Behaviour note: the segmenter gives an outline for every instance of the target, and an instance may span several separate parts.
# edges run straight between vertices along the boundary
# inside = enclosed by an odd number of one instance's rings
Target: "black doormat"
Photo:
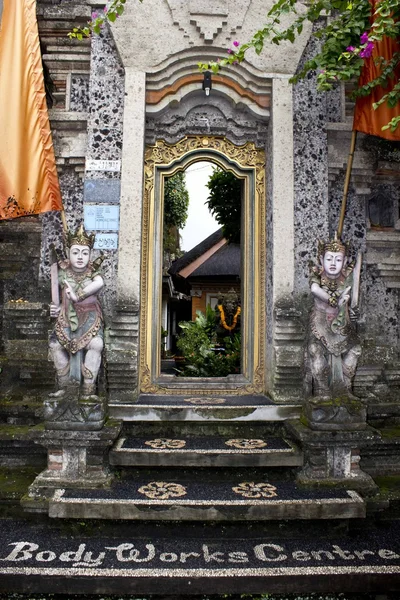
[[[74,532],[66,524],[57,527],[47,523],[4,520],[0,522],[0,591],[85,594],[112,593],[130,593],[174,595],[302,592],[373,592],[390,593],[400,589],[400,524],[396,522],[377,527],[366,524],[353,534],[345,533],[312,535],[312,527],[309,533],[279,536],[276,528],[271,535],[261,527],[248,529],[245,524],[226,534],[223,526],[187,528],[183,523],[156,526],[135,528],[116,522],[114,536],[109,525],[107,536],[101,528],[97,532],[93,522],[81,523],[81,530],[88,529],[88,534]]]

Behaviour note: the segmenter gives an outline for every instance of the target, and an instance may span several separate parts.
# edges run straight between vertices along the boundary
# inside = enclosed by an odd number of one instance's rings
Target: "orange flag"
[[[385,102],[374,111],[373,103],[378,102],[384,94],[390,92],[398,81],[400,76],[400,65],[398,65],[393,79],[390,79],[386,88],[377,85],[369,96],[357,98],[354,116],[353,129],[364,133],[381,137],[393,141],[400,141],[400,126],[393,132],[389,129],[382,131],[382,127],[388,124],[391,119],[400,115],[400,105],[390,109]],[[380,76],[382,67],[374,62],[378,57],[382,57],[386,60],[390,60],[395,52],[400,52],[400,41],[390,37],[384,36],[381,41],[375,42],[370,57],[368,50],[364,62],[359,82],[360,87]],[[375,6],[378,0],[370,0],[373,13],[375,10]]]
[[[46,102],[36,14],[36,0],[4,0],[3,13],[0,35],[0,219],[8,219],[55,210],[63,210]]]

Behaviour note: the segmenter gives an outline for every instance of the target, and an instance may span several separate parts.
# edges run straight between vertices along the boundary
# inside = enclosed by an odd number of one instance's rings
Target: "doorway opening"
[[[172,394],[244,394],[264,392],[265,366],[265,164],[265,154],[251,143],[241,146],[236,146],[224,138],[194,136],[185,138],[173,146],[161,140],[145,150],[145,185],[142,258],[140,369],[140,388],[143,393]],[[202,168],[207,162],[213,173],[229,174],[230,179],[236,183],[239,190],[239,239],[229,243],[224,228],[219,222],[216,230],[194,245],[198,260],[193,260],[193,247],[186,251],[180,247],[179,229],[169,228],[165,193],[173,178],[188,171]],[[198,364],[190,365],[196,369],[173,367],[163,362],[169,349],[171,354],[183,353],[182,332],[199,318],[207,321],[207,314],[214,319],[221,332],[209,334],[209,344],[205,349],[208,370],[202,370]],[[234,347],[239,357],[236,365],[220,371],[212,369],[215,361],[228,362],[215,357],[231,354]],[[212,287],[209,275],[219,276],[219,281]],[[221,268],[232,273],[226,273],[225,288],[221,277]],[[226,348],[221,341],[233,342]],[[229,334],[224,337],[222,329]],[[230,334],[236,329],[236,336]]]
[[[233,173],[207,161],[194,162],[184,171],[179,171],[170,177],[165,177],[164,189],[162,293],[161,356],[161,374],[183,377],[224,377],[228,375],[241,373],[241,230],[243,181]]]

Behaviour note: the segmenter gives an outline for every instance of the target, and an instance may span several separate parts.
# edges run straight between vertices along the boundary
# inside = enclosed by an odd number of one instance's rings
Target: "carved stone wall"
[[[124,252],[107,251],[104,266],[106,289],[103,300],[107,320],[108,368],[110,388],[123,397],[137,388],[138,314],[140,281],[141,201],[143,194],[143,147],[161,138],[173,144],[187,134],[220,135],[238,145],[251,141],[266,149],[267,163],[267,272],[267,367],[275,396],[286,400],[302,386],[301,349],[306,300],[309,296],[308,260],[315,260],[315,241],[336,229],[351,131],[350,103],[344,89],[338,88],[328,94],[317,94],[313,76],[293,87],[293,111],[284,97],[284,88],[290,74],[309,57],[316,43],[306,28],[298,44],[266,48],[260,56],[249,55],[248,62],[227,69],[222,75],[213,77],[213,90],[207,99],[201,89],[201,76],[196,69],[197,60],[219,57],[231,46],[234,39],[245,42],[260,25],[266,13],[264,0],[187,2],[148,0],[138,6],[127,3],[125,16],[90,41],[72,41],[65,35],[74,25],[86,23],[95,1],[38,0],[38,20],[45,61],[55,84],[53,105],[50,115],[59,174],[68,223],[74,228],[82,215],[85,181],[121,179],[121,206]],[[367,342],[356,382],[360,390],[370,390],[384,382],[394,390],[400,365],[399,298],[399,198],[400,160],[397,145],[359,134],[343,235],[365,249],[362,314],[360,332]],[[49,214],[35,220],[35,239],[29,255],[21,248],[20,276],[14,277],[8,252],[17,242],[12,224],[4,224],[8,237],[3,240],[3,277],[0,288],[3,303],[21,296],[38,301],[39,282],[49,289],[49,243],[61,244],[61,223],[57,214]],[[85,171],[85,158],[122,160],[122,173]],[[6,319],[16,318],[12,335],[22,335],[26,314],[10,311]],[[285,194],[295,194],[290,214],[281,208]],[[293,148],[278,165],[272,161],[293,142]],[[149,27],[158,34],[157,44],[149,44]],[[284,232],[293,229],[293,251]],[[285,279],[287,294],[280,290],[281,279]],[[31,317],[39,323],[39,312]],[[386,209],[380,209],[382,196]]]

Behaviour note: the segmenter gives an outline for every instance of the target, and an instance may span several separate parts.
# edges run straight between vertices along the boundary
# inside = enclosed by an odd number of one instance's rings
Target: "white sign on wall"
[[[105,250],[116,250],[118,247],[118,234],[114,233],[97,233],[95,239],[94,249]]]
[[[86,159],[86,171],[106,171],[119,172],[121,169],[121,160],[90,159]]]
[[[90,205],[84,204],[84,226],[87,231],[119,231],[119,205]]]

